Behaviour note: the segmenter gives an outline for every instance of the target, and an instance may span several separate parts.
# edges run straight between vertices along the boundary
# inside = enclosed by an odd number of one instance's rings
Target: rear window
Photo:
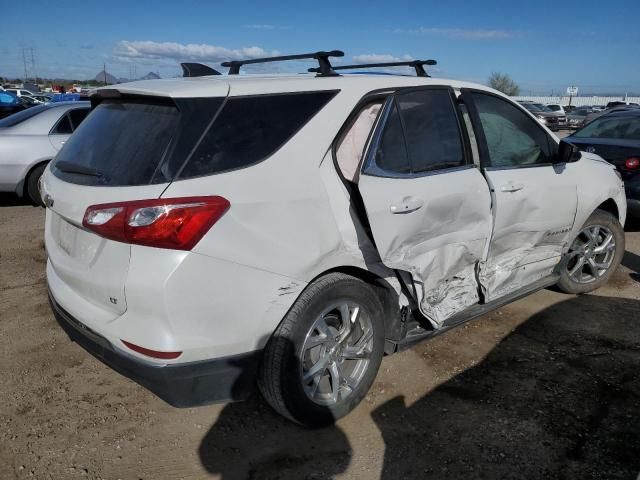
[[[228,98],[186,98],[169,101],[146,99],[129,100],[121,99],[106,100],[99,104],[75,131],[56,157],[52,170],[55,175],[66,181],[83,185],[129,186],[162,183],[232,170],[249,166],[264,160],[280,148],[308,122],[337,92],[327,91],[236,97]]]
[[[331,91],[278,94],[229,98],[218,117],[208,130],[200,144],[179,175],[181,179],[213,174],[245,167],[255,164],[269,157],[279,149],[309,121],[337,92]]]
[[[76,165],[95,171],[93,175],[80,174],[69,169],[54,168],[54,174],[67,181],[84,185],[102,185],[121,186],[150,184],[156,170],[166,155],[174,133],[179,124],[179,113],[175,105],[107,100],[99,104],[69,139],[56,157],[54,167],[61,162],[67,164]]]

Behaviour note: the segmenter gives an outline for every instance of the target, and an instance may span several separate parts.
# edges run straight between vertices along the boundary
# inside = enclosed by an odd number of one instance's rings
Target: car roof
[[[357,89],[366,92],[381,89],[389,89],[435,85],[448,85],[454,88],[474,88],[489,91],[504,96],[504,95],[483,85],[461,81],[439,78],[393,75],[361,74],[343,74],[335,76],[320,76],[310,73],[303,74],[241,75],[223,75],[149,80],[139,81],[99,88],[97,92],[114,89],[122,93],[180,98],[185,97],[210,97],[231,95],[232,96],[328,90]]]

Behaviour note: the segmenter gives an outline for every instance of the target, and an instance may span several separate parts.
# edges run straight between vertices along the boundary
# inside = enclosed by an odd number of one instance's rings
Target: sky
[[[106,65],[106,70],[117,77],[134,78],[153,71],[164,77],[179,76],[181,61],[196,61],[214,66],[223,60],[336,49],[345,51],[344,63],[435,58],[439,63],[431,72],[434,76],[486,83],[491,72],[507,73],[520,85],[522,94],[546,94],[564,92],[569,85],[577,85],[582,93],[640,93],[640,30],[636,23],[640,16],[640,0],[580,1],[478,1],[474,2],[418,1],[286,1],[273,3],[238,0],[232,2],[111,0],[58,3],[29,0],[27,14],[24,2],[0,0],[0,77],[24,77],[23,52],[30,61],[32,52],[37,75],[41,77],[91,79]],[[283,71],[304,71],[311,63],[270,64],[268,68]]]

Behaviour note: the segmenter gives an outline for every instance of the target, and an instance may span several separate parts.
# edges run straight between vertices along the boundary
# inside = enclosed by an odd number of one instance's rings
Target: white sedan
[[[61,102],[35,106],[0,120],[0,192],[14,192],[20,197],[26,196],[37,205],[41,203],[38,188],[38,182],[48,162],[55,157],[58,151],[73,132],[88,114],[90,107],[90,102]]]

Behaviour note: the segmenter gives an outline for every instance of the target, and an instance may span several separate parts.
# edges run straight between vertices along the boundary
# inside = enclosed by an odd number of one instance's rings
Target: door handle
[[[510,184],[502,186],[500,190],[503,192],[515,192],[523,189],[525,185],[521,184]]]
[[[396,214],[403,214],[412,212],[417,210],[421,208],[424,204],[424,200],[414,197],[410,196],[404,198],[400,203],[396,204],[390,206],[391,213]]]

